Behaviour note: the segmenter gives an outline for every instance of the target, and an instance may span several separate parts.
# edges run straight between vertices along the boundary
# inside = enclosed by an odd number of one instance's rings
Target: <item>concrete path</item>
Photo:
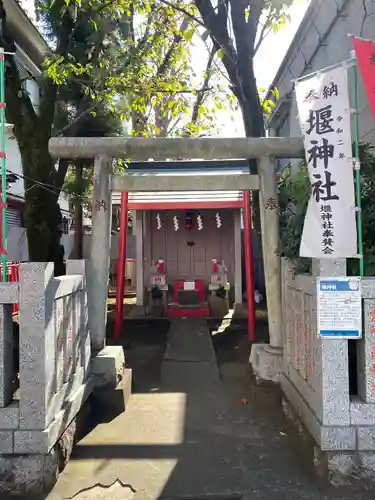
[[[206,323],[202,320],[177,320],[172,323],[161,371],[160,384],[149,387],[148,392],[133,394],[128,410],[110,421],[99,425],[79,443],[73,457],[48,500],[73,499],[77,500],[104,499],[112,500],[143,499],[205,499],[208,494],[210,499],[287,500],[345,500],[374,498],[358,492],[319,489],[316,479],[301,465],[300,456],[289,446],[280,415],[279,400],[270,395],[269,401],[257,400],[257,394],[267,394],[267,390],[251,392],[246,363],[239,367],[237,362],[227,361],[219,372],[214,351]]]

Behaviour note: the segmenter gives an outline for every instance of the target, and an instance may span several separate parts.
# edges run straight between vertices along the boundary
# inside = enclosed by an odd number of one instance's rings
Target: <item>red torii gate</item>
[[[251,200],[249,191],[243,191],[243,200],[227,202],[205,203],[203,207],[194,205],[194,208],[243,208],[244,214],[244,244],[245,266],[247,306],[248,312],[247,316],[248,320],[248,334],[250,342],[255,342],[256,338],[255,329],[255,310],[254,287],[254,276],[253,253],[251,225]],[[121,196],[120,217],[120,228],[119,251],[117,267],[116,296],[115,318],[114,333],[116,340],[121,337],[123,321],[125,282],[126,249],[127,241],[127,232],[129,201],[128,192],[123,192]],[[175,204],[169,203],[168,208],[176,208]]]

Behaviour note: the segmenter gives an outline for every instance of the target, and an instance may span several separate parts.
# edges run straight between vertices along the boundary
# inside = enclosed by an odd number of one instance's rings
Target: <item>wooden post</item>
[[[250,192],[245,190],[243,194],[244,206],[244,241],[246,288],[247,304],[248,330],[249,340],[254,343],[256,339],[255,330],[255,311],[254,288],[254,269],[253,258],[251,222]]]
[[[126,255],[128,220],[128,192],[123,192],[121,196],[120,221],[120,230],[119,249],[117,267],[116,292],[115,324],[114,331],[114,337],[117,339],[121,338],[123,319],[123,307],[125,283]]]

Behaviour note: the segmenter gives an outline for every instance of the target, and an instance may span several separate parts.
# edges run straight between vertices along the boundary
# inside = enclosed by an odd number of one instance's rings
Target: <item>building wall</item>
[[[8,225],[7,232],[7,260],[10,262],[19,262],[28,261],[29,258],[26,232],[26,228],[17,227],[13,225]],[[111,266],[115,271],[118,255],[119,235],[111,235],[111,245],[110,252]],[[65,251],[64,259],[69,259],[74,246],[74,234],[63,234],[61,241]],[[135,236],[131,235],[128,235],[127,242],[127,259],[135,259]],[[84,235],[83,240],[83,254],[82,258],[89,259],[92,235]]]
[[[172,210],[168,211],[160,211],[162,226],[160,230],[157,229],[156,216],[156,211],[146,212],[146,227],[144,233],[144,260],[145,264],[144,275],[144,284],[148,287],[150,278],[149,273],[151,263],[160,258],[164,258],[168,283],[173,284],[174,279],[202,279],[209,281],[212,268],[212,259],[223,260],[228,268],[228,278],[233,288],[234,282],[234,210],[228,209],[221,210],[203,210],[199,211],[203,219],[203,230],[198,232],[196,218],[193,216],[193,229],[189,230],[185,229],[185,211]],[[180,227],[178,231],[174,231],[173,216],[179,217]],[[215,216],[218,211],[220,215],[222,223],[221,229],[217,228]]]
[[[7,191],[10,194],[20,198],[24,198],[24,183],[21,157],[17,141],[13,134],[13,128],[11,123],[6,128],[6,144],[7,164],[6,162],[7,171],[16,174],[18,178],[9,188]],[[36,72],[36,68],[22,49],[17,47],[16,64],[21,77],[25,79]],[[38,110],[40,102],[39,88],[37,84],[34,80],[30,79],[31,80],[25,80],[25,86],[35,110]]]
[[[348,33],[370,39],[375,39],[375,3],[371,0],[364,0],[367,11],[366,19],[362,0],[312,0],[309,20],[306,24],[304,33],[294,41],[273,84],[280,90],[279,104],[271,123],[272,135],[280,131],[291,136],[302,136],[297,117],[297,109],[293,87],[293,80],[299,77],[350,58],[352,49],[352,44]],[[361,78],[359,78],[360,137],[362,141],[375,144],[375,125]],[[285,118],[285,112],[289,117],[289,131],[283,129],[279,126]]]
[[[11,123],[6,128],[6,146],[7,162],[6,164],[7,172],[15,174],[18,178],[15,182],[11,184],[7,191],[8,194],[15,196],[22,200],[25,194],[23,173],[21,157],[17,141],[13,134],[13,128]],[[40,70],[32,61],[24,51],[17,45],[16,56],[16,63],[20,75],[25,81],[25,86],[35,110],[38,114],[40,102],[40,90],[38,85],[35,80],[31,79],[26,80],[30,76],[36,76],[40,74]],[[69,203],[67,197],[62,194],[59,200],[60,207],[64,212],[69,213]]]

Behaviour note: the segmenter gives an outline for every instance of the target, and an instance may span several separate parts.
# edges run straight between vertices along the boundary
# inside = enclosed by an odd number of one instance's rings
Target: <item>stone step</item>
[[[168,316],[173,317],[179,318],[188,317],[207,317],[210,315],[210,311],[209,306],[207,302],[204,302],[197,305],[186,305],[186,306],[175,303],[168,304]]]
[[[127,410],[132,391],[132,369],[125,368],[123,372],[123,377],[115,388],[107,386],[99,387],[95,388],[91,397],[91,406],[94,418],[100,420],[107,417],[108,415],[115,416],[119,415]]]

